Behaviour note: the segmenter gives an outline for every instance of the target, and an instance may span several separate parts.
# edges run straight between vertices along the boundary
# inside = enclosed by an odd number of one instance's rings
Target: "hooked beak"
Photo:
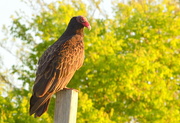
[[[87,22],[81,24],[85,27],[87,27],[90,31],[91,29],[91,27],[89,23]]]
[[[90,30],[91,30],[91,26],[89,25],[86,27]]]

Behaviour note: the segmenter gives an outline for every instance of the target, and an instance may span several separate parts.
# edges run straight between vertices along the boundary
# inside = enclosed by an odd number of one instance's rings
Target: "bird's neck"
[[[84,29],[85,28],[82,28],[77,30],[76,29],[76,34],[80,34],[78,35],[85,36],[83,35]]]
[[[73,30],[67,29],[60,38],[60,39],[63,38],[69,37],[77,34],[83,36],[84,36],[83,32],[83,28],[75,30]]]

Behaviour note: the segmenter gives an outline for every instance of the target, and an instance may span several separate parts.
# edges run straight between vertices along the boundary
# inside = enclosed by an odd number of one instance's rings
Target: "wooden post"
[[[56,96],[55,109],[54,123],[76,123],[77,106],[78,102],[78,92],[74,90],[68,89],[67,89],[57,92]]]

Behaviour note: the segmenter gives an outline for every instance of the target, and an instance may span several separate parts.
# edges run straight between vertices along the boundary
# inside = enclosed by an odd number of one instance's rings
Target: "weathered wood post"
[[[77,106],[78,102],[78,92],[74,90],[68,89],[64,89],[66,90],[59,91],[56,95],[55,110],[54,123],[76,123]]]

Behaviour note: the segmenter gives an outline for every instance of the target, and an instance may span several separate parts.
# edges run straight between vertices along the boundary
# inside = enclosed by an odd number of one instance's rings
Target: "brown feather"
[[[54,58],[48,57],[52,60],[48,60],[49,63],[45,63],[42,64],[45,65],[46,69],[43,69],[42,66],[39,67],[41,71],[38,73],[37,71],[37,76],[33,90],[36,96],[38,97],[42,97],[47,93],[53,93],[53,94],[67,86],[68,83],[73,76],[76,70],[82,65],[84,57],[84,51],[82,37],[79,35],[75,35],[76,38],[73,38],[64,43],[61,47],[60,50],[56,56],[51,56]],[[78,42],[78,45],[75,47],[79,47],[78,51],[77,49],[76,51],[73,47],[77,44],[75,43]],[[33,107],[31,113],[31,114],[34,113],[35,109]],[[38,103],[38,105],[43,105],[43,103],[41,104]],[[37,108],[36,109],[40,107],[35,106],[33,106]],[[50,97],[47,99],[46,99],[47,101]],[[78,60],[79,64],[77,62]],[[48,66],[47,64],[48,64],[50,65]]]
[[[50,99],[54,93],[55,93],[65,88],[73,76],[76,70],[80,68],[82,66],[84,59],[84,54],[83,33],[83,28],[84,26],[76,21],[75,18],[72,18],[68,26],[68,27],[61,37],[59,38],[57,42],[56,42],[46,50],[40,59],[38,63],[38,69],[36,75],[35,83],[33,89],[33,94],[30,100],[30,115],[34,114],[35,112],[35,117],[39,117],[40,116],[47,110]]]

